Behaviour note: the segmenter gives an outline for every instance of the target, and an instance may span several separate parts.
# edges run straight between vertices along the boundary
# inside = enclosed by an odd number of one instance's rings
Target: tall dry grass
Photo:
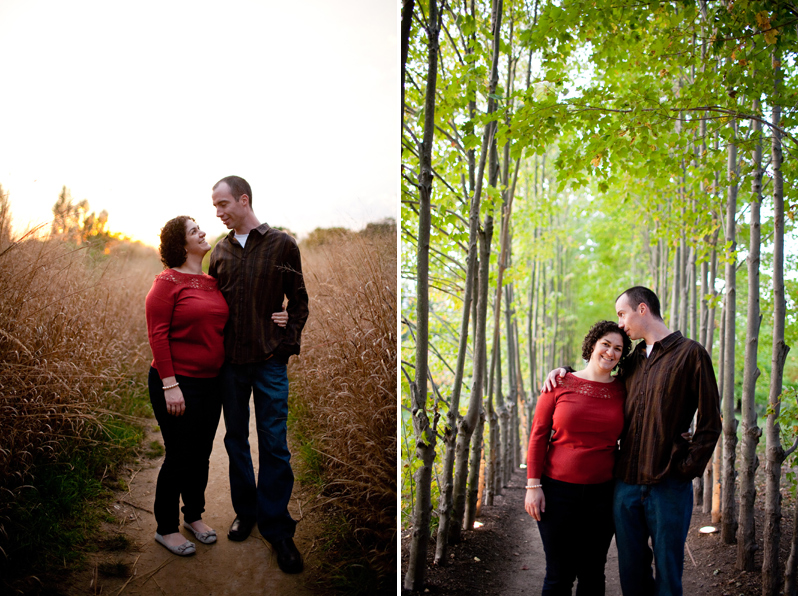
[[[303,249],[303,269],[310,300],[310,316],[302,337],[302,355],[291,363],[293,427],[302,441],[303,473],[314,477],[320,487],[319,500],[332,524],[329,528],[342,569],[355,564],[368,567],[372,586],[382,584],[394,591],[396,558],[396,342],[396,236],[394,227],[391,233],[362,234]],[[342,555],[348,545],[349,556]]]
[[[148,353],[143,303],[153,277],[160,268],[155,253],[132,245],[109,256],[88,245],[78,247],[56,239],[43,240],[30,238],[13,243],[7,233],[0,235],[0,550],[0,559],[10,556],[14,548],[11,513],[21,492],[35,482],[37,467],[62,458],[66,452],[106,443],[104,420],[112,409],[118,410],[123,390],[129,389],[131,375],[146,371]]]

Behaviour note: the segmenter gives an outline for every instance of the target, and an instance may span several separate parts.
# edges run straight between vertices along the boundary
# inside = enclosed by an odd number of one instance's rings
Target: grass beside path
[[[0,592],[12,594],[52,593],[50,587],[53,579],[82,565],[86,552],[94,549],[100,522],[115,520],[106,510],[114,496],[114,490],[125,489],[124,482],[117,476],[123,464],[132,457],[144,437],[143,424],[147,417],[152,415],[146,388],[142,379],[128,384],[124,395],[113,401],[117,414],[104,414],[88,427],[84,436],[61,441],[57,446],[59,456],[32,462],[32,478],[14,494],[4,491],[0,500],[4,513],[3,532],[0,536]]]

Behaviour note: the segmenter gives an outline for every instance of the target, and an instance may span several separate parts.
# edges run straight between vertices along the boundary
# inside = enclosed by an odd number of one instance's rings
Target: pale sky
[[[149,0],[133,3],[81,0],[0,0],[0,184],[8,191],[16,230],[53,218],[51,210],[64,184],[76,200],[87,199],[93,211],[109,211],[109,228],[157,246],[159,228],[172,216],[192,215],[211,238],[226,231],[211,205],[211,187],[218,179],[233,174],[245,177],[253,188],[253,207],[261,222],[287,227],[302,237],[317,227],[341,226],[358,229],[370,221],[397,216],[399,155],[398,3],[393,0],[229,0],[225,2]]]

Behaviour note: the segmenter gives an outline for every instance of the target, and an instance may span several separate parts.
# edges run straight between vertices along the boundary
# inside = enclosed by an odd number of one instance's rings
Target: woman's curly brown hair
[[[618,363],[613,370],[620,370],[623,360],[627,357],[631,350],[631,341],[625,332],[613,321],[597,321],[589,330],[583,341],[582,348],[582,357],[584,361],[589,361],[596,344],[601,338],[610,333],[617,333],[622,337],[623,347],[621,357]]]
[[[161,230],[160,235],[160,247],[159,245],[160,258],[165,268],[179,267],[185,262],[187,257],[186,244],[186,224],[187,220],[196,221],[189,216],[177,216],[166,223]]]

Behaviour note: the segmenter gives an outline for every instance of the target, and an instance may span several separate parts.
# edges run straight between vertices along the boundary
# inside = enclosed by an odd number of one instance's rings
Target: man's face
[[[632,308],[625,293],[617,299],[615,307],[618,318],[618,326],[628,335],[631,340],[642,339],[642,319],[641,308],[642,304],[636,309]]]
[[[238,229],[244,222],[248,213],[248,203],[249,199],[246,195],[242,195],[237,202],[234,198],[227,183],[222,182],[217,186],[212,195],[213,204],[216,208],[216,216],[219,217],[228,229]]]

